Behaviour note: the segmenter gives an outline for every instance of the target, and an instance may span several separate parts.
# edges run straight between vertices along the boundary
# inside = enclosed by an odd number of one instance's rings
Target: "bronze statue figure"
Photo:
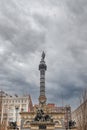
[[[45,58],[45,54],[43,50],[42,57],[43,61]]]
[[[44,113],[42,109],[38,109],[37,112],[36,117],[35,115],[34,121],[51,121],[52,123],[52,120],[50,116],[45,114]]]

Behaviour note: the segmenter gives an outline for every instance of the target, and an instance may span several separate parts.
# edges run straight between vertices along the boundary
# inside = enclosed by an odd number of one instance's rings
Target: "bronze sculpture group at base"
[[[30,130],[54,130],[55,128],[55,122],[54,124],[53,120],[50,115],[43,113],[45,112],[41,109],[37,109],[36,115],[34,119],[30,124]]]
[[[42,122],[46,121],[50,121],[53,122],[53,121],[49,115],[44,113],[42,109],[38,109],[36,115],[34,119],[34,121],[44,121]]]

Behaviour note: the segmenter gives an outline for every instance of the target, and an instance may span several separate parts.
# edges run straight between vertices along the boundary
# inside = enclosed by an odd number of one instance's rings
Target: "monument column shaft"
[[[40,77],[40,90],[39,103],[44,104],[46,103],[45,88],[45,72],[47,69],[47,67],[44,60],[45,56],[45,55],[44,51],[42,54],[42,58],[39,65]]]
[[[40,96],[45,96],[45,70],[40,70]]]

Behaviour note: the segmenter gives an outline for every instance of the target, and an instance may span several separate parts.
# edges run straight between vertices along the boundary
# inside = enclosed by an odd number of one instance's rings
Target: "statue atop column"
[[[43,50],[42,54],[42,58],[44,61],[45,57],[45,54]]]

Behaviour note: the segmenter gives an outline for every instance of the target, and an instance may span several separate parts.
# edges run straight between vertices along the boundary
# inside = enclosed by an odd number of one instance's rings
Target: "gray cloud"
[[[28,1],[20,0],[22,1],[12,0],[7,1],[5,0],[0,0],[0,88],[9,93],[16,93],[21,94],[30,92],[34,103],[38,102],[39,92],[39,75],[38,66],[40,61],[41,53],[44,50],[46,53],[46,61],[48,68],[46,74],[46,91],[48,102],[55,102],[58,106],[62,104],[62,96],[64,101],[64,105],[67,104],[71,104],[74,109],[77,104],[78,97],[83,88],[87,87],[86,85],[87,81],[86,82],[87,76],[87,63],[86,59],[87,55],[87,44],[86,46],[87,38],[87,16],[86,18],[87,12],[87,4],[86,0],[76,0],[78,1],[73,0],[69,1],[70,0],[42,0],[44,1],[38,0],[34,1],[32,0]]]

